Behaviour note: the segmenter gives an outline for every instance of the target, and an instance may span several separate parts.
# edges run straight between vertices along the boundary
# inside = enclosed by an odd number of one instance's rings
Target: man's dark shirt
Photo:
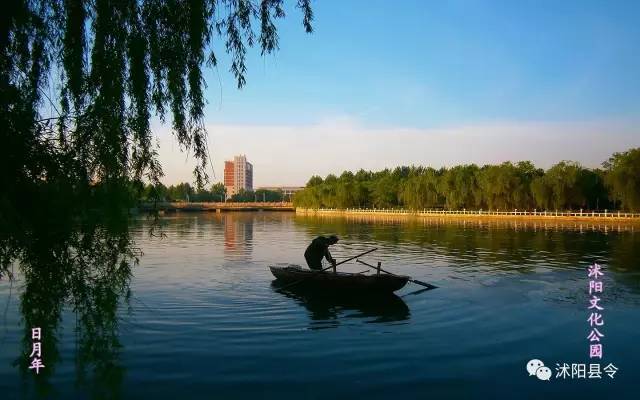
[[[328,248],[329,248],[330,243],[329,239],[323,236],[318,236],[320,237],[315,238],[307,248],[304,254],[305,258],[310,269],[318,270],[322,270],[322,260],[324,256],[330,262],[335,262],[331,255]]]

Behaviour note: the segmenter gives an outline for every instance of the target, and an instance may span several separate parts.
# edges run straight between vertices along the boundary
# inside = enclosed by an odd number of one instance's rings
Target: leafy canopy
[[[153,143],[149,120],[154,113],[163,120],[170,114],[172,130],[182,148],[199,160],[194,173],[199,188],[208,179],[205,170],[208,151],[203,121],[204,97],[203,66],[216,66],[218,62],[211,43],[221,42],[231,61],[230,69],[241,89],[246,83],[246,55],[249,47],[258,46],[262,55],[278,50],[279,40],[275,23],[286,15],[283,0],[34,0],[30,1],[10,1],[4,10],[0,30],[0,82],[3,134],[16,155],[7,160],[8,176],[22,173],[26,179],[62,175],[59,170],[83,171],[69,178],[92,183],[145,177],[157,182],[162,173]],[[295,6],[302,11],[304,29],[310,33],[313,16],[309,0],[298,0]]]

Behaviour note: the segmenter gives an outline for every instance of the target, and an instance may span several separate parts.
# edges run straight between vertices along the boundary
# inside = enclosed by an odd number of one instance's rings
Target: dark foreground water
[[[542,224],[421,221],[358,220],[301,217],[288,213],[230,213],[226,214],[180,214],[163,218],[165,238],[149,238],[145,220],[134,223],[133,234],[144,255],[135,269],[129,297],[118,310],[118,329],[105,337],[112,352],[107,362],[97,362],[85,375],[77,369],[78,344],[76,315],[67,307],[56,338],[57,356],[45,398],[234,399],[302,399],[359,398],[374,399],[481,398],[591,398],[608,399],[637,398],[640,382],[640,235],[637,228]],[[436,284],[440,288],[422,293],[413,283],[382,303],[371,299],[319,299],[299,293],[276,293],[267,265],[279,263],[303,263],[303,249],[315,235],[335,232],[343,238],[333,253],[339,259],[373,247],[380,249],[365,259],[380,262],[390,270]],[[33,377],[20,375],[18,369],[24,337],[20,306],[21,279],[12,284],[0,282],[0,305],[3,317],[0,333],[0,399],[35,397]],[[604,266],[602,304],[604,357],[589,359],[589,304],[587,266],[597,261]],[[541,359],[553,374],[548,382],[529,375],[525,366],[530,359]],[[586,377],[558,376],[562,364],[587,364]],[[589,362],[618,368],[612,379],[603,371],[600,379],[588,377]],[[100,341],[83,354],[100,360]],[[363,271],[362,265],[350,263],[343,270]],[[53,350],[44,347],[44,364]]]

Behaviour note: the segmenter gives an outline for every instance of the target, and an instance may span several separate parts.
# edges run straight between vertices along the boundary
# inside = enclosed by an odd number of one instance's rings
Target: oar
[[[335,265],[337,268],[337,266],[357,258],[370,253],[377,250],[377,247],[372,249],[365,252],[355,256],[347,259],[340,262]],[[298,281],[294,282],[293,282],[278,289],[278,290],[282,290],[296,285],[304,281],[309,278],[305,278]],[[328,267],[321,270],[322,272],[335,267],[332,265]]]
[[[434,289],[438,287],[437,286],[424,282],[410,278],[408,280],[413,283],[423,286],[430,289]],[[379,268],[380,270],[381,271],[386,273],[390,275],[398,277],[399,276],[395,274],[385,270],[380,267],[374,266],[363,261],[359,260],[356,261],[360,263],[368,266],[377,270]]]
[[[347,259],[340,262],[335,265],[337,268],[337,266],[352,260],[355,259],[356,259],[362,256],[370,253],[377,250],[377,248],[373,248],[373,249],[367,251],[363,253],[352,257]],[[323,269],[322,271],[325,271],[334,267],[333,265]]]

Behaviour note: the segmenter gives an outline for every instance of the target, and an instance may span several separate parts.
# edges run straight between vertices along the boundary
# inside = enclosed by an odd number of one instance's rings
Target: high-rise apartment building
[[[233,161],[225,161],[224,176],[224,183],[227,193],[227,198],[237,193],[242,189],[246,191],[253,190],[253,168],[252,164],[246,161],[246,155],[240,155],[234,157]]]

